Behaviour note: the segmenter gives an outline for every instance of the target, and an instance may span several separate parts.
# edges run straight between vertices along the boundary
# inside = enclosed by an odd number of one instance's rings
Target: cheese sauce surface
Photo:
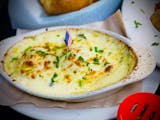
[[[3,60],[3,64],[4,70],[13,80],[29,90],[37,93],[54,96],[68,96],[72,95],[85,93],[103,88],[109,86],[118,82],[122,80],[130,74],[135,67],[137,63],[137,58],[133,51],[126,44],[119,40],[104,33],[87,29],[80,29],[70,28],[70,34],[72,38],[72,44],[70,49],[68,49],[64,41],[65,35],[65,29],[56,30],[48,31],[32,36],[24,37],[24,39],[10,48],[5,55]]]

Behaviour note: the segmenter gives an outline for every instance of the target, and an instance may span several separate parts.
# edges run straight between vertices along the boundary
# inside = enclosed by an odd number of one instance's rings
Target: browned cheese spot
[[[50,65],[51,61],[45,61],[44,64],[44,68],[46,69],[50,69],[49,63]]]
[[[64,76],[67,83],[70,83],[71,81],[70,74],[69,76],[68,74]]]
[[[26,65],[29,66],[34,66],[34,63],[31,61],[27,61],[23,63]]]
[[[9,53],[5,53],[4,56],[7,56],[8,54]]]
[[[33,73],[31,76],[32,79],[35,79],[35,75]]]
[[[107,66],[104,71],[105,72],[110,72],[110,70],[111,70],[113,66],[111,65],[109,66]]]

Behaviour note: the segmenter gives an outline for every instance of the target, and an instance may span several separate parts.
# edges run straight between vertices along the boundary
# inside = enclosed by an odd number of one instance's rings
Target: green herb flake
[[[135,28],[137,28],[141,25],[143,25],[141,23],[136,20],[134,20],[134,24]]]
[[[63,45],[61,46],[55,46],[55,48],[60,49],[64,48],[66,46]]]
[[[104,50],[100,50],[97,52],[102,53],[104,52]]]
[[[97,48],[99,47],[94,47],[95,52],[99,53],[103,53],[104,51],[105,50],[101,50]]]
[[[45,49],[49,49],[51,47],[48,46],[44,46]]]
[[[68,58],[69,59],[71,59],[75,57],[77,55],[73,53],[69,53]]]
[[[89,67],[88,66],[88,71],[93,71],[93,69]]]
[[[144,10],[142,9],[139,10],[144,14],[145,14]]]
[[[55,82],[55,78],[59,77],[58,76],[58,74],[56,73],[54,73],[51,79],[49,86],[53,86],[54,82]]]
[[[36,35],[34,36],[27,36],[23,38],[25,39],[29,39],[36,40]]]
[[[60,60],[58,56],[56,56],[56,61],[53,61],[53,64],[55,64],[55,67],[58,68],[59,68],[59,64]]]
[[[39,76],[40,77],[42,78],[42,75],[40,73]]]
[[[33,48],[30,46],[28,47],[24,50],[24,54],[25,53]]]
[[[79,87],[82,87],[82,80],[79,80],[78,83]]]
[[[153,36],[156,37],[160,37],[160,36],[156,35]]]
[[[82,77],[82,80],[86,80],[87,79],[84,75],[84,77]]]
[[[67,52],[65,51],[66,52],[63,51],[61,55],[58,57],[63,58],[63,56],[65,61],[67,58]]]
[[[87,39],[85,35],[83,34],[78,34],[77,36],[82,39]]]
[[[98,52],[98,47],[94,47],[95,52]]]
[[[94,58],[93,60],[93,64],[95,64],[99,65],[100,63],[98,58]]]
[[[78,72],[75,70],[72,72],[75,74]]]
[[[111,55],[112,53],[113,52],[108,52],[108,55]]]
[[[56,49],[61,49],[65,47],[66,46],[55,46],[55,47],[51,49],[54,51],[58,50]]]
[[[91,64],[88,62],[86,62],[86,66],[89,66]]]
[[[92,51],[94,49],[91,48],[88,50]]]
[[[11,62],[19,60],[18,59],[18,57],[13,57],[11,60]]]
[[[106,62],[105,61],[104,66],[106,66],[111,63],[108,62]]]
[[[81,80],[78,81],[79,87],[82,87],[83,83],[84,85],[84,80],[88,79],[85,77],[87,76],[83,76]]]
[[[60,35],[58,34],[55,36],[60,37]]]
[[[79,61],[84,62],[84,58],[81,56],[79,56],[78,59]]]
[[[158,46],[159,44],[159,42],[156,42],[152,43],[152,46]]]
[[[48,55],[49,55],[49,54],[43,51],[39,50],[40,51],[36,51],[37,54],[44,57]]]

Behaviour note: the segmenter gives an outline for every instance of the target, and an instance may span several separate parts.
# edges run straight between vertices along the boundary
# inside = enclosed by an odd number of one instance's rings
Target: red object
[[[147,93],[143,92],[141,93],[137,93],[130,96],[125,99],[120,105],[118,111],[117,120],[160,120],[160,96],[150,93]]]

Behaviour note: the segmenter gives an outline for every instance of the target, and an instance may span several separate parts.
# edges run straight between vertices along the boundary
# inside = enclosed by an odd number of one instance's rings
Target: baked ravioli
[[[50,31],[46,31],[42,33],[36,35],[24,37],[24,39],[13,46],[7,51],[2,62],[4,70],[13,80],[22,86],[26,89],[33,92],[50,96],[62,97],[86,93],[100,89],[114,84],[121,81],[129,75],[135,67],[137,63],[137,58],[134,52],[128,45],[121,41],[107,34],[103,33],[97,31],[84,28],[70,28],[69,32],[72,38],[72,44],[69,50],[64,41],[66,30],[64,29],[59,29]]]

